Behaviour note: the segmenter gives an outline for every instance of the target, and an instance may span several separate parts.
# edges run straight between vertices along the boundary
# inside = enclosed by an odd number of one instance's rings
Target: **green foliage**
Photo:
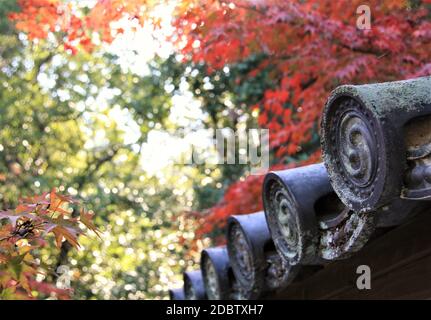
[[[205,64],[192,64],[184,70],[186,78],[195,97],[201,101],[203,110],[209,114],[206,125],[211,128],[220,128],[229,127],[234,128],[242,121],[241,117],[246,118],[247,125],[250,127],[257,127],[256,122],[251,116],[251,110],[247,107],[261,101],[265,90],[275,86],[274,80],[268,77],[272,69],[271,66],[261,66],[264,56],[250,56],[252,57],[238,63],[227,66],[221,70],[216,70],[209,73]],[[250,73],[260,67],[262,71],[251,74]]]
[[[19,7],[15,0],[2,0],[0,4],[0,34],[4,35],[5,34],[9,34],[14,32],[14,28],[12,27],[8,18],[7,19],[7,14],[10,12],[14,12],[19,11]]]
[[[0,38],[0,206],[5,209],[15,206],[19,196],[35,194],[54,186],[84,201],[88,209],[97,213],[96,223],[101,229],[103,242],[89,238],[81,238],[83,249],[72,256],[67,245],[63,245],[60,251],[54,252],[48,248],[41,249],[42,261],[53,272],[43,277],[60,285],[70,275],[75,298],[157,298],[165,295],[168,281],[172,281],[181,267],[175,257],[186,255],[187,245],[178,245],[178,229],[186,230],[186,226],[173,217],[179,215],[186,207],[191,195],[185,196],[184,190],[191,189],[190,181],[177,182],[181,175],[177,173],[163,173],[152,177],[142,169],[140,154],[141,144],[150,130],[165,121],[171,104],[170,97],[163,88],[170,82],[156,72],[164,62],[155,59],[148,75],[142,76],[121,69],[115,56],[101,52],[68,54],[56,40],[29,42],[23,34],[18,35],[0,20],[2,34]],[[59,265],[67,265],[69,271],[62,276],[54,272]],[[12,8],[1,3],[0,11],[3,15]],[[169,175],[169,182],[159,183],[165,174]],[[136,135],[132,134],[133,124],[140,129]],[[107,283],[116,283],[111,288]]]
[[[117,204],[108,205],[107,210],[114,213],[110,215],[104,225],[101,246],[87,237],[81,241],[85,249],[73,255],[71,259],[72,283],[74,274],[81,273],[81,278],[73,284],[78,297],[105,299],[125,298],[130,299],[156,298],[163,297],[172,281],[180,281],[181,269],[185,267],[187,262],[184,260],[190,247],[184,245],[180,242],[187,228],[184,220],[178,219],[178,213],[170,210],[170,206],[174,201],[158,190],[154,190],[160,195],[147,198],[151,202],[145,204],[154,209],[137,214],[134,210],[128,209],[118,210]],[[147,185],[157,185],[157,181],[147,182]],[[170,181],[175,184],[179,181]],[[163,202],[167,203],[159,205]]]

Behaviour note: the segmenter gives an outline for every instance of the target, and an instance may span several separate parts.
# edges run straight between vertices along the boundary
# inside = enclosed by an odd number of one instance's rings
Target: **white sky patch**
[[[180,94],[173,95],[172,100],[173,103],[168,120],[180,128],[184,128],[184,132],[180,134],[161,130],[151,130],[146,141],[148,142],[143,144],[141,162],[144,169],[147,173],[153,175],[162,172],[164,168],[174,164],[182,163],[181,159],[181,155],[187,153],[192,146],[204,149],[211,145],[208,138],[209,134],[203,130],[204,126],[201,120],[204,116],[202,112],[200,102],[193,98],[192,92],[180,90]]]
[[[152,25],[145,25],[142,28],[137,21],[124,18],[117,22],[111,24],[113,28],[122,28],[124,33],[116,37],[112,44],[107,47],[107,50],[119,56],[119,62],[122,67],[131,70],[141,76],[148,74],[148,63],[156,54],[163,58],[167,58],[174,50],[173,45],[165,40],[167,36],[172,35],[173,29],[171,24],[173,11],[175,7],[175,0],[168,5],[165,4],[157,6],[152,12],[153,16],[161,19],[161,28],[155,31]]]
[[[192,98],[190,92],[185,92],[180,95],[177,94],[172,97],[172,101],[173,105],[170,111],[169,120],[174,123],[180,127],[186,128],[189,130],[203,129],[203,123],[199,120],[204,117],[201,107],[201,103],[197,100]]]
[[[162,171],[166,167],[172,163],[172,159],[182,152],[186,151],[186,144],[181,143],[181,139],[172,137],[169,133],[164,131],[151,130],[148,135],[147,142],[142,145],[141,157],[141,162],[143,169],[152,175]]]
[[[178,164],[184,164],[184,159],[188,159],[192,150],[209,150],[213,147],[212,142],[212,136],[210,131],[206,130],[198,130],[181,135],[160,130],[152,130],[148,135],[147,142],[142,145],[142,156],[141,160],[142,166],[148,174],[160,176],[163,169],[171,165]],[[212,156],[209,152],[207,156]],[[185,158],[181,157],[185,155]]]
[[[141,134],[139,125],[134,121],[132,116],[129,111],[129,110],[121,108],[119,105],[115,105],[109,112],[109,116],[113,119],[116,119],[119,128],[125,132],[124,143],[127,144],[132,144],[136,142],[139,138]]]

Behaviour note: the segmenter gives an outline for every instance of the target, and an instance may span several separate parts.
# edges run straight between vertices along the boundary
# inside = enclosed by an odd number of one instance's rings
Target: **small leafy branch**
[[[36,274],[41,273],[39,260],[35,258],[36,250],[46,245],[46,237],[52,233],[55,238],[56,245],[59,249],[65,240],[74,248],[79,249],[78,236],[83,233],[80,225],[84,226],[100,237],[100,233],[92,221],[93,214],[89,212],[76,200],[69,196],[59,195],[54,188],[51,192],[47,192],[40,195],[22,199],[15,210],[0,211],[0,299],[15,299],[34,298],[33,291],[41,291],[45,294],[55,294],[60,298],[67,298],[68,294],[65,290],[60,290],[49,284],[42,284],[35,280]],[[71,207],[80,212],[79,217],[73,217]]]

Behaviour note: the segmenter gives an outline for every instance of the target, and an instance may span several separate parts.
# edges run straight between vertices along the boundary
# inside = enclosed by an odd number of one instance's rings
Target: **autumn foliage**
[[[431,33],[430,9],[426,4],[413,9],[407,8],[409,1],[369,1],[372,17],[372,27],[368,30],[359,30],[356,25],[357,15],[356,10],[364,1],[278,1],[214,1],[196,2],[176,20],[177,31],[180,36],[178,42],[183,53],[192,57],[193,61],[204,61],[213,68],[221,68],[227,64],[238,62],[252,54],[263,53],[269,57],[263,63],[271,63],[277,67],[273,75],[279,83],[277,90],[267,90],[260,106],[259,122],[261,126],[270,128],[271,144],[280,160],[286,155],[293,155],[301,152],[315,130],[325,100],[329,92],[336,86],[343,83],[363,83],[399,79],[423,75],[431,72],[429,60]]]
[[[270,75],[277,87],[267,89],[261,101],[247,107],[259,110],[258,122],[261,127],[270,129],[270,146],[275,158],[274,165],[284,166],[319,161],[319,145],[315,143],[318,131],[320,114],[326,98],[331,90],[343,83],[369,83],[402,79],[431,74],[430,51],[431,53],[431,5],[429,0],[418,1],[378,0],[366,1],[371,11],[371,29],[357,28],[358,7],[365,3],[361,0],[343,1],[323,0],[291,1],[276,0],[258,1],[233,0],[229,1],[211,0],[188,0],[179,2],[173,22],[175,29],[171,39],[186,61],[205,62],[209,73],[257,54],[265,57],[257,68],[246,76],[254,77],[270,64],[273,68]],[[87,15],[78,17],[73,8],[55,0],[29,0],[21,2],[22,12],[11,15],[18,29],[28,33],[30,38],[45,38],[48,32],[61,33],[65,46],[74,50],[81,46],[90,51],[94,32],[98,33],[103,41],[110,42],[121,30],[112,28],[112,22],[122,18],[137,19],[142,23],[149,17],[151,3],[144,1],[99,0]],[[210,210],[200,232],[205,233],[222,222],[229,214],[253,212],[261,209],[260,194],[261,177],[249,177],[230,185],[220,203]]]
[[[358,17],[357,9],[364,1],[335,1],[327,0],[285,1],[266,1],[196,1],[180,13],[175,23],[177,35],[177,44],[185,57],[197,62],[204,61],[212,71],[242,60],[254,54],[263,54],[267,57],[256,70],[247,76],[253,77],[269,64],[274,66],[273,77],[278,86],[267,90],[260,104],[248,106],[260,110],[258,121],[261,127],[270,129],[270,145],[279,163],[303,164],[319,160],[319,149],[309,144],[318,131],[321,110],[330,91],[340,84],[351,83],[359,84],[402,79],[431,74],[429,52],[431,52],[431,7],[428,1],[368,1],[372,17],[371,28],[367,30],[358,29],[356,24]],[[262,178],[251,177],[236,183],[228,188],[222,201],[211,210],[202,231],[207,233],[211,225],[231,214],[253,212],[261,209],[260,188]],[[304,154],[309,156],[308,161],[299,161]]]
[[[57,248],[62,246],[63,241],[67,241],[72,247],[79,248],[78,237],[82,232],[80,224],[99,234],[92,221],[92,215],[81,206],[79,217],[72,217],[72,211],[67,208],[72,205],[79,206],[79,202],[68,196],[60,195],[54,189],[49,193],[44,193],[40,195],[22,199],[17,207],[13,210],[0,211],[1,226],[0,231],[0,298],[5,299],[24,299],[33,297],[33,290],[45,295],[64,299],[69,297],[70,291],[56,288],[54,285],[36,280],[36,274],[47,275],[48,270],[43,269],[35,254],[38,249],[47,245],[48,235],[53,234]]]
[[[18,3],[21,8],[21,12],[14,13],[10,14],[10,19],[16,22],[16,27],[20,30],[28,34],[29,40],[42,39],[47,38],[49,33],[54,33],[60,36],[65,49],[75,53],[79,48],[89,51],[93,50],[96,39],[106,43],[111,43],[115,36],[124,32],[122,28],[114,28],[111,23],[119,20],[123,18],[131,20],[138,20],[142,26],[144,23],[144,19],[149,17],[145,13],[145,8],[143,5],[147,1],[137,0],[132,1],[114,0],[107,0],[97,1],[96,3],[86,15],[82,16],[79,13],[78,3],[69,2],[57,0],[18,0]]]

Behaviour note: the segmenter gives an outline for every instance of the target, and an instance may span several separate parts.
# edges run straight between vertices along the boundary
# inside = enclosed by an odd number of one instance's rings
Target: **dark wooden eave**
[[[402,225],[386,233],[373,241],[349,259],[332,263],[305,280],[291,285],[286,291],[278,295],[276,299],[431,299],[431,212],[424,212]],[[359,276],[356,272],[358,265],[368,265],[371,269],[371,290],[357,290],[356,281]]]

